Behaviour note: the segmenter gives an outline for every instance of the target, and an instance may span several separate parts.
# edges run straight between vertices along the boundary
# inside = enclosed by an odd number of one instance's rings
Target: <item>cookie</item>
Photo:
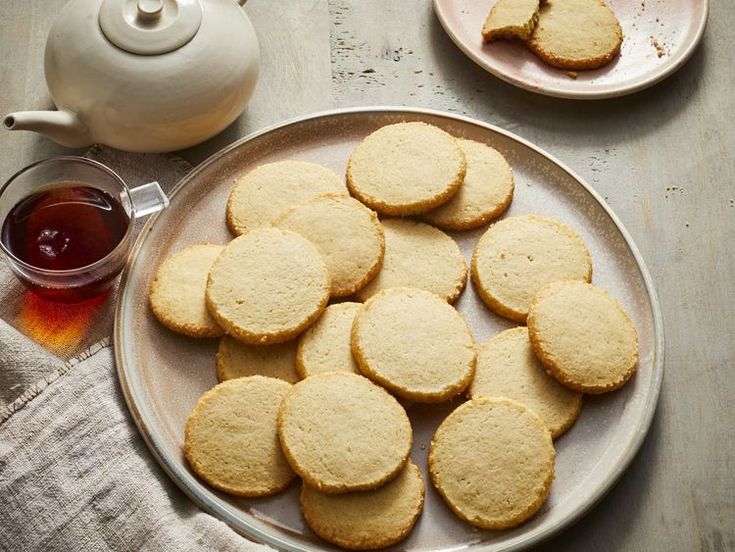
[[[284,342],[294,338],[319,317],[329,298],[330,282],[326,265],[315,246],[297,233],[274,228],[262,228],[251,231],[232,240],[213,264],[209,274],[206,290],[207,307],[214,319],[231,335],[249,344],[258,345]]]
[[[381,270],[367,285],[356,293],[356,297],[363,302],[381,290],[396,287],[413,287],[427,290],[440,296],[451,303],[458,298],[466,283],[467,277],[467,267],[461,252],[455,241],[445,233],[429,225],[405,219],[388,219],[382,221],[385,237],[385,253]]]
[[[458,139],[467,160],[467,171],[462,185],[457,193],[449,201],[437,208],[423,215],[424,220],[442,229],[450,231],[459,231],[472,229],[482,226],[491,220],[501,215],[510,205],[514,190],[514,181],[511,167],[500,153],[488,145],[470,140]]]
[[[428,211],[444,203],[458,191],[466,173],[466,164],[463,152],[453,137],[437,127],[421,122],[403,122],[382,127],[365,138],[351,153],[347,169],[347,185],[352,195],[369,207],[385,215],[402,216],[418,214]]]
[[[302,512],[309,526],[322,538],[341,547],[354,550],[359,550],[383,548],[405,539],[411,531],[423,508],[425,490],[419,468],[409,460],[398,476],[378,489],[368,491],[340,494],[328,494],[320,492],[306,485],[302,487],[300,498]]]
[[[500,315],[521,323],[525,321],[532,298],[543,285],[553,281],[571,279],[590,281],[592,273],[591,259],[588,250],[579,235],[569,226],[556,220],[536,215],[526,215],[507,218],[492,225],[476,244],[471,263],[472,280],[479,295],[489,308]]]
[[[537,414],[544,422],[550,431],[553,439],[560,436],[572,425],[578,416],[582,405],[582,394],[572,390],[559,383],[556,379],[547,374],[533,352],[526,327],[517,327],[502,332],[478,349],[476,371],[468,393],[471,398],[486,397],[505,397],[523,404]]]
[[[486,17],[481,32],[484,42],[488,42],[498,39],[518,38],[522,40],[528,40],[537,23],[539,16],[539,0],[497,0]]]
[[[638,360],[638,342],[636,329],[619,303],[606,292],[587,283],[576,281],[564,281],[550,284],[541,289],[532,303],[528,318],[528,330],[534,352],[549,373],[566,386],[585,393],[597,394],[615,390],[625,384],[635,372]]]
[[[300,376],[304,378],[318,373],[329,372],[346,372],[359,373],[357,365],[352,355],[351,346],[351,333],[354,319],[356,314],[363,306],[359,303],[345,302],[331,305],[327,307],[318,320],[303,333],[299,339],[296,355],[296,367]]]
[[[259,375],[278,378],[291,383],[297,382],[300,378],[296,368],[296,341],[294,340],[284,343],[265,346],[254,346],[239,341],[229,336],[225,336],[220,341],[216,359],[217,374],[219,382],[242,377]]]
[[[252,229],[271,226],[272,222],[282,213],[292,207],[329,192],[348,196],[345,182],[330,169],[314,163],[302,161],[286,160],[258,166],[237,181],[230,194],[226,209],[226,219],[228,227],[236,236]]]
[[[189,246],[166,259],[158,268],[152,282],[149,295],[149,302],[153,312],[159,321],[173,331],[193,337],[217,337],[223,335],[223,330],[207,311],[205,300],[205,291],[208,273],[214,261],[223,250],[224,246],[203,244]]]
[[[473,338],[463,318],[453,307],[434,294],[415,288],[394,288],[381,292],[370,299],[356,316],[352,332],[352,351],[362,373],[400,397],[417,402],[440,402],[448,399],[465,389],[469,385],[474,373],[476,356]]]
[[[328,494],[373,489],[394,478],[406,463],[412,444],[412,432],[410,423],[405,411],[395,399],[383,389],[358,374],[332,372],[311,376],[294,385],[282,402],[278,416],[278,432],[283,450],[294,471],[310,486]]]
[[[230,380],[219,384],[201,396],[187,421],[185,429],[184,455],[192,470],[202,479],[214,488],[234,495],[253,497],[271,495],[285,488],[295,477],[281,450],[276,429],[277,414],[282,399],[292,386],[279,379],[255,376]]]
[[[527,44],[534,53],[545,62],[555,67],[572,70],[594,69],[607,64],[619,53],[623,39],[622,29],[617,18],[610,8],[601,0],[548,0],[540,9],[538,21]]]
[[[299,233],[317,246],[327,265],[331,279],[331,297],[344,297],[350,295],[362,287],[377,274],[383,261],[384,249],[384,237],[382,227],[375,213],[353,198],[334,195],[320,197],[290,209],[277,218],[273,225]]]
[[[541,419],[524,405],[505,398],[491,399],[480,397],[466,402],[453,411],[439,426],[430,445],[429,470],[433,483],[446,502],[457,516],[475,526],[487,529],[504,529],[516,526],[530,518],[541,506],[547,497],[554,478],[555,451],[550,433]]]

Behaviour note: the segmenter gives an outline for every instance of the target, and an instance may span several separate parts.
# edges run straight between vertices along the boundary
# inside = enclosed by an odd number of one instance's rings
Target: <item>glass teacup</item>
[[[34,293],[50,301],[76,303],[92,299],[108,291],[125,264],[133,242],[133,231],[136,220],[168,207],[168,199],[155,181],[130,189],[116,173],[101,163],[81,157],[66,156],[43,160],[24,168],[9,179],[0,190],[0,247],[15,275]]]

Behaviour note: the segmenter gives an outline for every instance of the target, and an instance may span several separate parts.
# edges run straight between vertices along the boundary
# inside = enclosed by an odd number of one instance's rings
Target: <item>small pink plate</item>
[[[550,96],[577,99],[596,99],[620,96],[639,91],[661,81],[681,67],[694,51],[702,36],[706,25],[709,8],[709,0],[605,0],[621,22],[624,38],[620,55],[601,69],[577,72],[576,79],[566,71],[554,68],[541,61],[519,40],[501,40],[485,45],[482,40],[481,30],[485,17],[496,0],[433,0],[434,10],[444,29],[461,50],[483,68],[506,82],[533,92]]]

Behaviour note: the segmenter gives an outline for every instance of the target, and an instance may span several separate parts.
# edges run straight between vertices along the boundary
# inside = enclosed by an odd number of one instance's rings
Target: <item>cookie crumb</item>
[[[667,52],[665,49],[659,42],[655,37],[652,36],[650,37],[652,46],[655,48],[658,57],[660,58],[667,54]]]
[[[572,79],[577,79],[578,75],[578,73],[574,71],[569,71],[565,74]]]

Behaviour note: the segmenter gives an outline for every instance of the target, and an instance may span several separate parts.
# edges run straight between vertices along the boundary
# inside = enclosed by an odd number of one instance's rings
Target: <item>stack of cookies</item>
[[[619,53],[624,38],[620,24],[610,7],[601,0],[496,0],[485,19],[481,32],[483,41],[490,42],[500,39],[520,39],[543,61],[552,66],[563,69],[580,70],[598,68],[608,63]]]
[[[525,325],[505,331],[479,347],[460,313],[452,305],[466,286],[468,269],[457,243],[445,232],[478,228],[503,214],[513,198],[513,171],[501,154],[488,145],[453,137],[437,127],[415,121],[384,126],[366,137],[349,156],[346,184],[327,168],[301,161],[281,161],[257,167],[235,183],[226,207],[226,222],[236,237],[226,245],[192,245],[166,259],[157,270],[149,293],[155,316],[171,330],[195,337],[221,337],[216,361],[219,384],[200,398],[186,424],[184,454],[193,471],[213,488],[236,495],[254,497],[279,493],[297,477],[302,480],[301,509],[308,525],[325,540],[349,549],[381,548],[400,541],[410,533],[423,508],[425,492],[420,470],[410,459],[414,434],[406,411],[414,403],[439,403],[465,395],[469,399],[453,411],[438,428],[430,446],[428,468],[433,484],[457,516],[479,528],[510,528],[530,518],[544,503],[554,478],[554,439],[570,428],[579,414],[584,394],[616,390],[632,376],[637,362],[637,337],[629,318],[613,298],[591,285],[592,261],[581,237],[565,223],[534,214],[506,218],[490,227],[475,245],[470,271],[476,292],[493,313]]]

